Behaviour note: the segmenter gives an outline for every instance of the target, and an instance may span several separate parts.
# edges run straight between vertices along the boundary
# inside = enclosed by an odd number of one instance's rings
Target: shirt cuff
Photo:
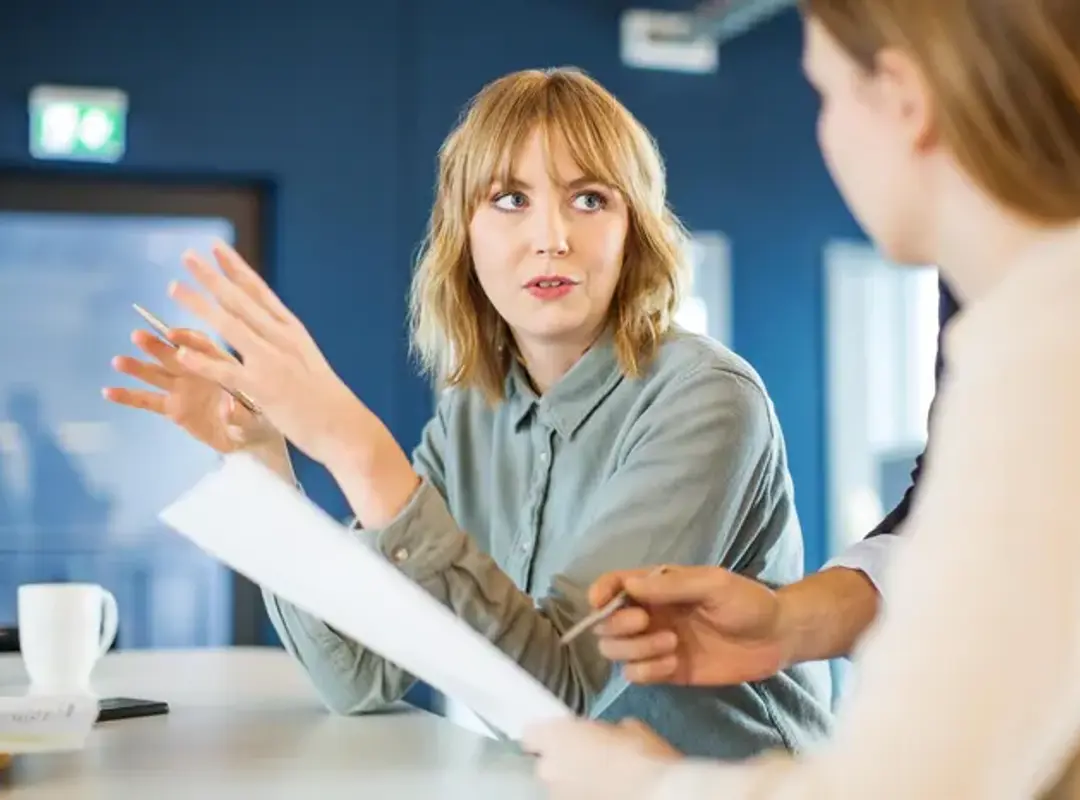
[[[826,563],[822,569],[841,567],[860,571],[870,580],[879,594],[885,597],[884,588],[889,566],[895,559],[897,548],[903,547],[903,537],[896,534],[882,534],[859,541]]]
[[[383,528],[357,530],[378,550],[414,582],[421,584],[449,568],[462,551],[464,538],[439,491],[424,478],[401,512]]]

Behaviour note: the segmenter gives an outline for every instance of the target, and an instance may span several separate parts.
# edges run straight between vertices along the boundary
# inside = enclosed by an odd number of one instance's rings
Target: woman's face
[[[549,148],[539,130],[530,137],[515,158],[509,185],[492,185],[487,200],[481,203],[469,223],[469,244],[476,274],[485,294],[512,331],[521,350],[534,353],[538,348],[576,346],[587,347],[603,327],[621,274],[629,222],[627,204],[621,195],[610,187],[587,179],[575,162],[561,136],[552,136]]]
[[[816,132],[824,160],[835,183],[853,215],[886,257],[899,264],[926,264],[933,249],[932,215],[934,178],[930,159],[929,110],[925,89],[912,60],[893,51],[881,51],[872,73],[862,68],[840,46],[824,26],[810,16],[805,26],[804,73],[821,98]]]

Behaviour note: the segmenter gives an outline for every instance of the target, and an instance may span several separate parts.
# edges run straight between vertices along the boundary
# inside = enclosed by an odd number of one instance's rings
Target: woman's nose
[[[539,213],[535,233],[535,250],[538,255],[552,257],[565,256],[569,251],[569,226],[561,210],[556,208],[546,209]]]

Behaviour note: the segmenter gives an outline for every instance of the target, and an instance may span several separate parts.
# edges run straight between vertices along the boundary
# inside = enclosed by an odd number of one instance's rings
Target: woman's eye
[[[602,195],[596,192],[585,192],[576,196],[573,202],[575,207],[584,211],[595,211],[603,209],[606,205],[606,198]]]
[[[527,203],[526,197],[521,192],[506,192],[496,197],[494,201],[494,205],[501,210],[510,211],[518,210],[525,207]]]

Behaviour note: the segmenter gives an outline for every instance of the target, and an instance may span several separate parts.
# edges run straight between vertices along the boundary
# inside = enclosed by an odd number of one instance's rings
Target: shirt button
[[[401,563],[407,560],[409,556],[409,552],[407,548],[403,547],[399,547],[393,551],[392,557],[395,562]]]
[[[540,455],[540,462],[545,465],[548,461],[548,454],[545,452]]]

